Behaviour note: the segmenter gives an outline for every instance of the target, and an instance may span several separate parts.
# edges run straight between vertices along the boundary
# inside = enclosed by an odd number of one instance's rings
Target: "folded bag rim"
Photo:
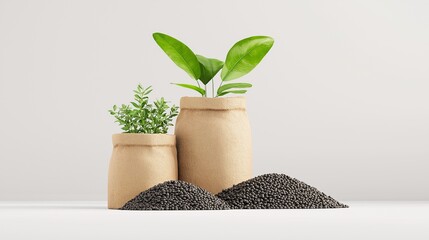
[[[172,134],[154,134],[134,133],[118,133],[112,135],[112,140],[113,146],[124,145],[131,145],[152,146],[175,146],[176,144],[176,136]]]
[[[185,110],[189,109],[198,110],[244,110],[246,109],[246,97],[226,97],[218,98],[196,97],[182,97],[180,100],[180,110]]]

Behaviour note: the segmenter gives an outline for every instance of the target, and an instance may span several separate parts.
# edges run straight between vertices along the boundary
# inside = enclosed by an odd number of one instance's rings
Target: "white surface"
[[[286,173],[315,186],[341,200],[429,200],[429,181],[426,176],[429,165],[429,13],[429,0],[350,0],[346,1],[332,0],[236,0],[203,1],[197,0],[144,1],[138,0],[0,0],[0,200],[105,200],[107,166],[111,151],[111,134],[120,131],[106,111],[114,104],[128,102],[137,83],[154,86],[154,97],[163,96],[177,103],[182,95],[195,95],[191,91],[172,86],[170,82],[192,83],[187,74],[172,63],[153,41],[151,34],[156,31],[166,32],[184,41],[197,53],[223,59],[233,43],[245,37],[259,34],[272,35],[276,41],[272,50],[254,71],[240,80],[254,84],[248,95],[248,109],[254,137],[254,174],[274,172]]]
[[[296,239],[363,240],[400,239],[429,240],[429,202],[347,202],[351,207],[347,209],[299,210],[242,210],[220,211],[129,211],[109,210],[105,209],[106,204],[102,202],[76,202],[26,203],[0,202],[0,239],[131,239],[281,239]]]

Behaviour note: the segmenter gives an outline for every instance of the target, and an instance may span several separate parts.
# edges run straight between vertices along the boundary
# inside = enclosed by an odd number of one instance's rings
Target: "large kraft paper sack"
[[[116,134],[112,136],[113,146],[112,156],[110,161],[108,177],[108,208],[113,209],[121,208],[127,202],[133,198],[141,192],[150,188],[157,184],[170,180],[178,180],[177,152],[175,144],[176,140],[174,135],[160,134],[141,134],[123,133],[121,134]]]
[[[176,133],[179,168],[179,179],[185,181],[192,183],[205,189],[214,194],[241,182],[252,178],[252,155],[251,132],[250,126],[246,110],[246,99],[243,97],[219,98],[187,97],[182,97],[180,103],[181,110],[176,122],[175,135]]]

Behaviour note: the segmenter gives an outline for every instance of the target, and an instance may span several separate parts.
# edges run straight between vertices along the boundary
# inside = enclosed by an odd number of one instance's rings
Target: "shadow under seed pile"
[[[349,206],[340,203],[331,197],[311,186],[294,178],[292,178],[284,174],[265,174],[246,181],[236,185],[217,194],[218,197],[228,203],[232,209],[305,209],[328,208],[346,208]]]
[[[182,181],[167,181],[142,192],[133,199],[127,202],[120,210],[223,210],[230,209],[228,205],[222,200],[216,197],[207,191],[192,184]]]

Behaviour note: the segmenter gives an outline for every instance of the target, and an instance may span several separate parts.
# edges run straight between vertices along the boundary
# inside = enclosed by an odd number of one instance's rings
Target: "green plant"
[[[115,117],[121,128],[125,133],[136,133],[159,134],[163,134],[167,133],[169,127],[173,126],[172,121],[178,114],[178,107],[172,104],[171,108],[163,98],[156,100],[152,103],[149,103],[149,93],[153,92],[151,86],[144,88],[139,84],[134,92],[134,101],[129,105],[122,104],[121,106],[113,105],[115,106],[108,112]]]
[[[266,36],[254,36],[241,40],[233,45],[226,56],[225,63],[220,60],[212,58],[207,58],[201,55],[195,54],[190,48],[180,41],[168,35],[161,33],[154,33],[153,38],[160,47],[175,64],[186,72],[191,78],[197,82],[197,85],[178,83],[171,83],[179,86],[194,90],[200,93],[203,97],[207,97],[207,86],[211,81],[212,91],[212,96],[215,97],[223,96],[227,94],[243,94],[247,92],[247,89],[253,86],[249,83],[223,83],[234,80],[247,74],[251,71],[258,65],[274,44],[274,40],[270,37]],[[214,76],[221,70],[221,82],[215,92]]]

